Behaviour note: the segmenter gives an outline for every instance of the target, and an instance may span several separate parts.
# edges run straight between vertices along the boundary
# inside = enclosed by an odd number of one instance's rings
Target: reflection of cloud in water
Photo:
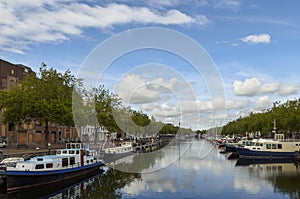
[[[149,191],[160,192],[166,191],[173,192],[178,192],[182,189],[187,190],[192,190],[196,189],[204,192],[207,190],[211,191],[218,190],[227,190],[226,186],[232,182],[232,174],[234,167],[235,161],[229,161],[224,164],[225,157],[219,154],[218,150],[213,150],[207,158],[203,159],[199,158],[199,149],[204,150],[201,146],[201,142],[195,142],[191,145],[185,145],[179,148],[187,151],[173,164],[163,169],[154,172],[142,173],[141,180],[137,180],[125,187],[123,191],[128,194],[138,195],[138,194]],[[180,153],[178,146],[170,146],[170,150],[165,150],[164,159],[156,161],[156,165],[153,167],[160,167],[165,164],[168,160],[172,160],[176,157],[178,158]]]
[[[176,174],[175,175],[171,173],[171,172],[167,170],[166,172],[155,172],[142,174],[142,180],[137,179],[129,185],[126,186],[123,190],[125,193],[133,195],[137,195],[147,190],[150,190],[156,192],[164,192],[162,191],[177,192],[178,190],[178,186]]]
[[[270,186],[265,183],[261,183],[263,182],[254,176],[251,176],[250,173],[247,172],[246,168],[236,168],[234,175],[234,179],[233,184],[234,189],[239,190],[245,190],[246,192],[254,194],[259,192],[262,189],[266,189]]]

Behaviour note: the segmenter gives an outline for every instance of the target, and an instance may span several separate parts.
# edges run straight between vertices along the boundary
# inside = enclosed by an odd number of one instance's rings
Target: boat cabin
[[[54,170],[71,168],[84,166],[86,165],[93,164],[97,161],[96,154],[96,150],[91,150],[84,148],[81,144],[77,143],[69,143],[66,145],[66,149],[60,149],[56,150],[56,154],[52,155],[40,156],[34,157],[26,161],[21,161],[16,164],[15,167],[8,167],[7,169],[11,170],[22,171],[41,171]]]

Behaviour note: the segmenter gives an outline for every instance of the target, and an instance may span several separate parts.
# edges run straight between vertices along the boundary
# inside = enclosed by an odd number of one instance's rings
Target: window
[[[276,144],[272,144],[272,149],[276,149]]]
[[[7,79],[6,78],[2,78],[1,87],[2,89],[6,89],[7,87]]]
[[[75,154],[75,151],[74,150],[70,150],[69,153],[70,154]]]
[[[271,144],[267,144],[266,147],[267,149],[271,149]]]
[[[75,164],[75,157],[70,157],[70,163],[68,164],[73,165]]]
[[[35,169],[44,169],[44,164],[37,164],[35,167]]]
[[[67,150],[63,150],[62,154],[63,152],[63,154],[67,154]]]
[[[10,88],[11,88],[15,87],[16,83],[14,80],[10,80]]]
[[[62,161],[62,167],[68,166],[68,158],[63,158]]]
[[[278,146],[278,149],[282,149],[282,144],[278,144],[277,148]]]
[[[11,75],[14,75],[15,72],[12,68],[11,73]]]
[[[46,166],[46,168],[53,168],[53,163],[47,163]]]

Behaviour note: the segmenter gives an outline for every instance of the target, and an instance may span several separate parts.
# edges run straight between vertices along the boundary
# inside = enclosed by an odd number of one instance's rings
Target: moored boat
[[[292,159],[295,152],[300,150],[300,141],[289,140],[279,141],[265,140],[267,141],[261,142],[257,142],[257,144],[253,146],[245,147],[237,147],[236,150],[238,153],[240,158],[254,158],[258,159],[262,158],[277,159]]]
[[[132,142],[122,142],[117,146],[106,148],[105,147],[102,151],[102,154],[103,158],[106,163],[113,162],[124,157],[134,154],[134,147]]]
[[[37,156],[25,161],[19,161],[13,166],[6,165],[2,165],[0,168],[2,175],[2,180],[1,189],[9,192],[12,191],[17,191],[25,189],[57,183],[64,181],[71,180],[73,181],[82,179],[92,173],[100,173],[103,171],[101,168],[104,164],[103,162],[97,154],[97,151],[89,149],[85,147],[80,143],[67,143],[65,149],[60,149],[56,150],[56,154],[54,155]]]

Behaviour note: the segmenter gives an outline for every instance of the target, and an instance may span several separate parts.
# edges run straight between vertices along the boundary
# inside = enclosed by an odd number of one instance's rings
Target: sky
[[[298,78],[300,55],[300,17],[299,12],[300,2],[296,0],[281,1],[277,0],[192,0],[188,1],[172,0],[121,0],[115,1],[105,0],[101,1],[51,0],[29,0],[25,1],[15,0],[8,1],[0,0],[0,58],[15,64],[23,64],[37,71],[42,62],[63,72],[69,68],[76,77],[85,77],[87,82],[97,80],[96,84],[103,85],[121,97],[125,104],[144,112],[160,121],[194,129],[204,129],[225,124],[230,121],[247,115],[251,112],[258,112],[270,109],[275,101],[285,102],[299,98],[300,82]]]

